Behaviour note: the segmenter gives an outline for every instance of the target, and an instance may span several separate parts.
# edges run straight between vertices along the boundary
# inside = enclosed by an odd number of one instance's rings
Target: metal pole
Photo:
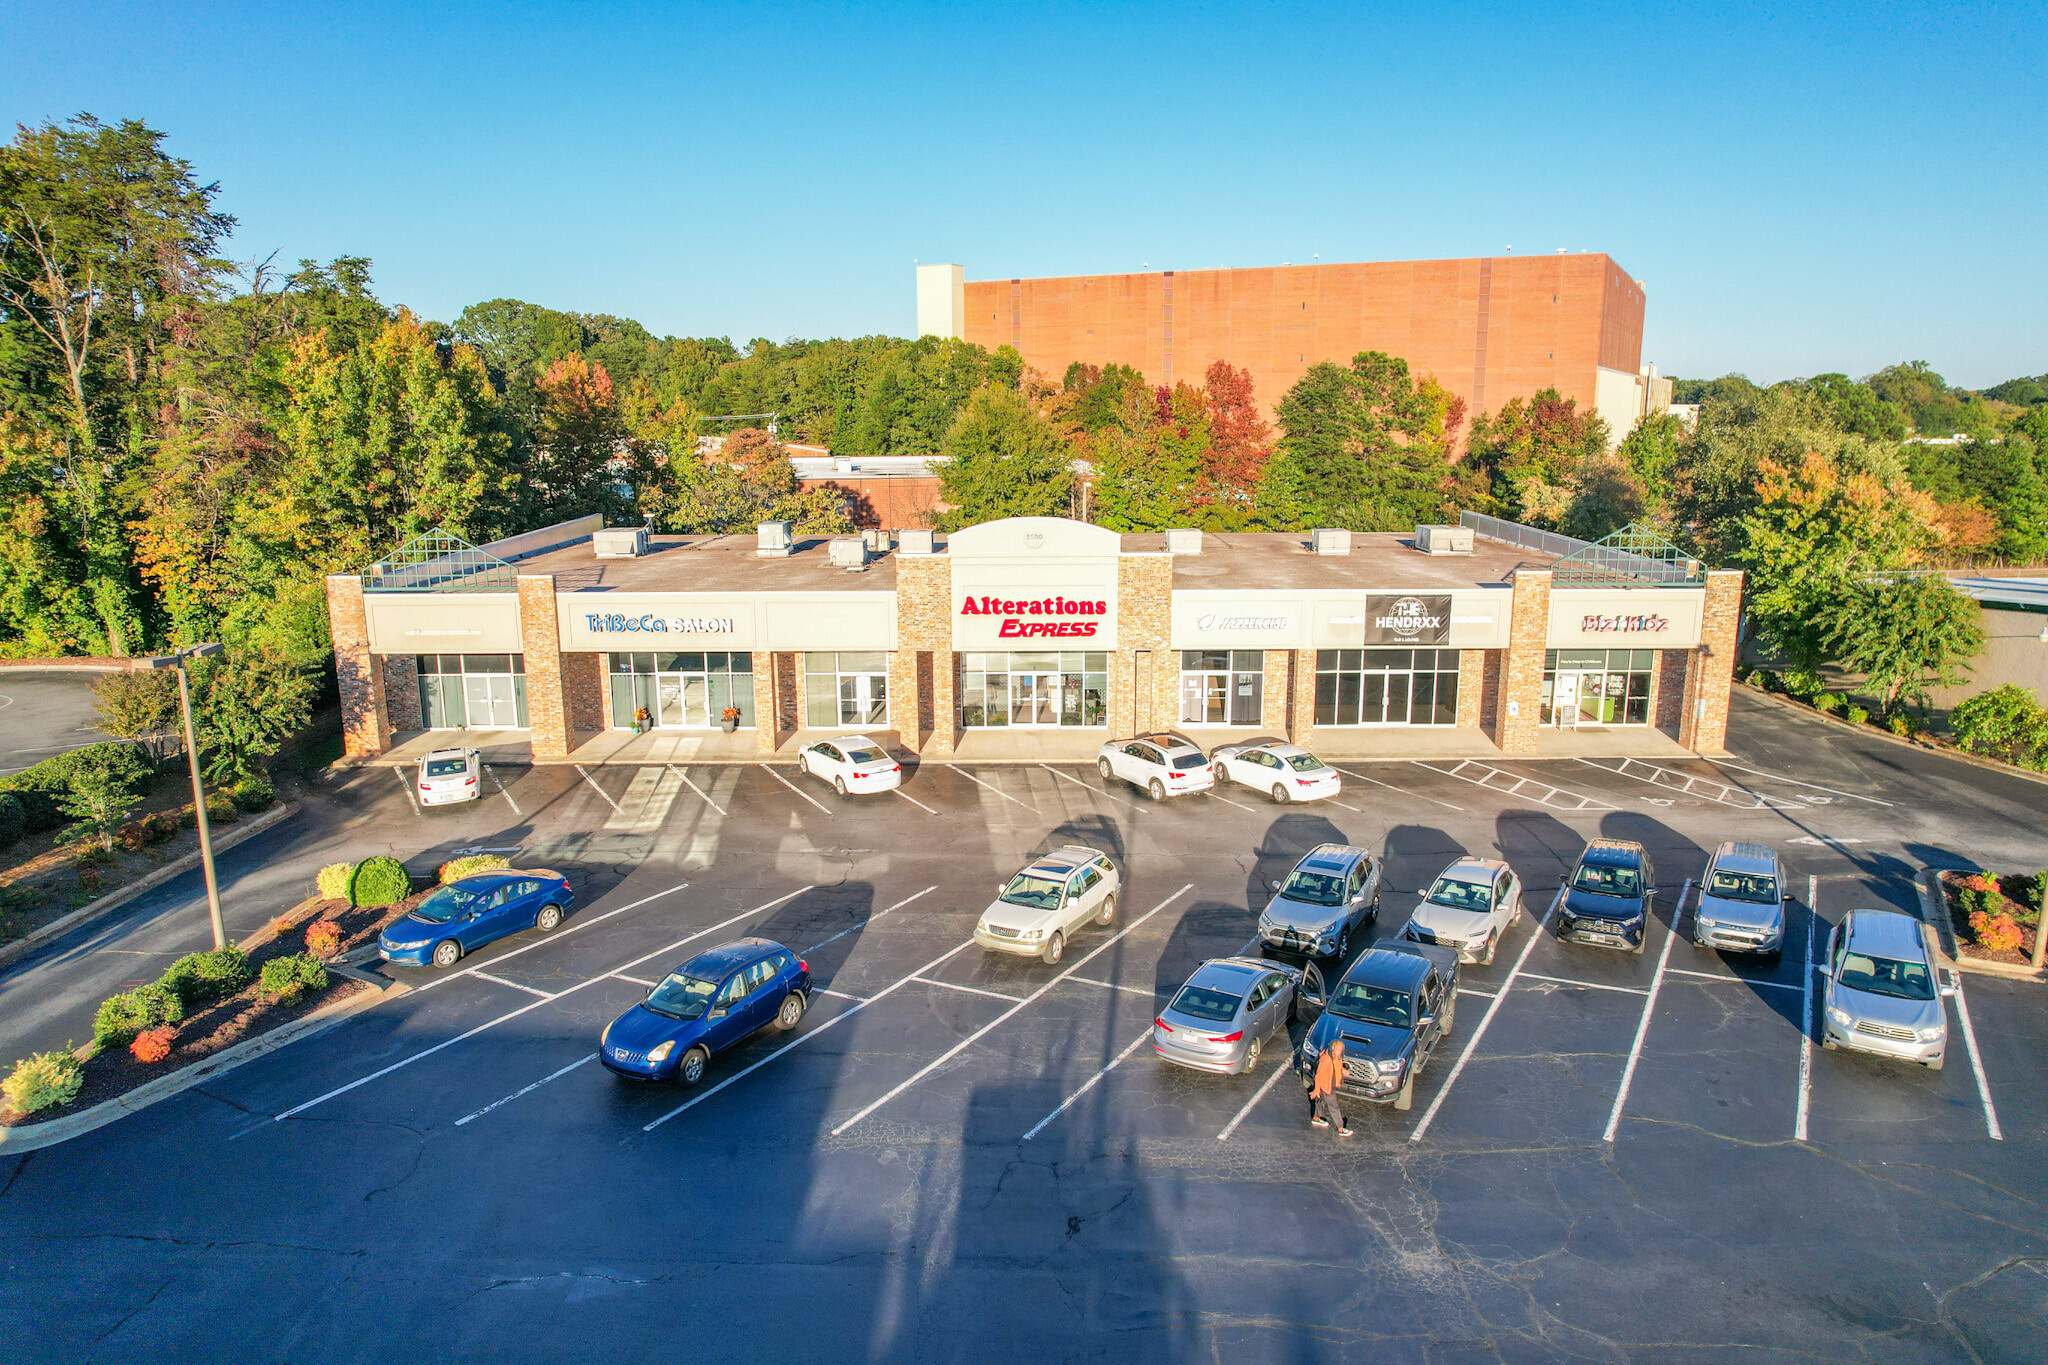
[[[205,796],[200,773],[185,662],[181,657],[177,665],[184,735],[195,804],[195,820],[200,846],[214,945],[217,950],[226,946],[227,941],[212,854]]]

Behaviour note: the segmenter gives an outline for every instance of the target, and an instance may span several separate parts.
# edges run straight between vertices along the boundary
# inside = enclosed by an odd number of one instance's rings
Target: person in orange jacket
[[[1343,1061],[1344,1045],[1340,1036],[1334,1040],[1318,1059],[1310,1095],[1312,1110],[1311,1122],[1313,1126],[1326,1128],[1334,1126],[1341,1137],[1353,1136],[1353,1130],[1346,1126],[1337,1096],[1337,1087],[1344,1074]]]

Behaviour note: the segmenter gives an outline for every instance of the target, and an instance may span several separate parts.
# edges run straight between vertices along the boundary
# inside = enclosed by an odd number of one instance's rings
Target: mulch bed
[[[1970,958],[2023,967],[2031,965],[2035,938],[2040,933],[2039,914],[2015,898],[2014,893],[2033,880],[2032,874],[1994,878],[1999,898],[1991,907],[1992,913],[2010,916],[2023,932],[2019,948],[1994,951],[1980,943],[1958,893],[1982,873],[1946,871],[1940,874],[1959,951]]]

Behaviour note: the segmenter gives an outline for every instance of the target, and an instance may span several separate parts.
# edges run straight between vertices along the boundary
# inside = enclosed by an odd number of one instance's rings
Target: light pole
[[[198,835],[215,949],[225,948],[227,940],[212,854],[205,796],[200,772],[187,677],[187,662],[192,659],[210,657],[221,653],[224,647],[216,641],[188,647],[174,654],[142,657],[131,661],[131,667],[143,670],[173,669],[177,671],[184,739],[195,805],[195,825]]]

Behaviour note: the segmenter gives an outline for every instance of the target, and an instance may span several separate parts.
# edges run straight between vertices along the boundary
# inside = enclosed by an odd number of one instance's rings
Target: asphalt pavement
[[[1951,1062],[1939,1074],[1817,1048],[1809,949],[1853,906],[1922,909],[1915,878],[1928,866],[2044,862],[2043,788],[1740,702],[1729,763],[1352,764],[1338,801],[1281,808],[1235,788],[1158,805],[1081,767],[918,767],[901,793],[850,799],[780,768],[534,769],[465,811],[414,811],[389,773],[351,776],[253,848],[231,912],[260,919],[265,896],[342,851],[394,851],[414,864],[483,845],[570,873],[579,903],[554,935],[515,934],[445,972],[389,969],[412,988],[341,1025],[88,1136],[0,1164],[0,1323],[31,1360],[190,1355],[319,1361],[432,1355],[550,1361],[688,1352],[881,1360],[1669,1360],[1687,1358],[1977,1360],[2046,1358],[2041,987],[1968,975],[1951,1007]],[[1359,843],[1386,859],[1380,933],[1396,932],[1431,876],[1466,851],[1509,858],[1529,889],[1527,911],[1491,966],[1467,968],[1455,1025],[1407,1113],[1362,1106],[1350,1141],[1314,1129],[1278,1047],[1245,1078],[1166,1069],[1144,1044],[1153,1014],[1200,960],[1245,949],[1268,882],[1322,841]],[[696,1089],[618,1081],[594,1062],[596,1033],[676,961],[749,932],[804,953],[820,990],[796,1032],[759,1034],[718,1057]],[[1103,847],[1127,874],[1114,923],[1079,935],[1058,967],[984,954],[968,937],[996,882],[1036,852],[1067,841]],[[1773,962],[1692,948],[1688,882],[1726,837],[1774,843],[1797,892],[1786,953]],[[1658,922],[1641,956],[1560,944],[1546,924],[1549,896],[1587,838],[1639,839],[1659,870]],[[163,904],[68,950],[71,964],[205,923],[170,887]],[[14,1014],[17,973],[56,984],[60,961],[40,958],[0,980],[0,1016]]]
[[[108,738],[97,729],[97,715],[90,688],[104,674],[74,670],[36,670],[0,669],[0,776],[11,774],[57,754]]]

